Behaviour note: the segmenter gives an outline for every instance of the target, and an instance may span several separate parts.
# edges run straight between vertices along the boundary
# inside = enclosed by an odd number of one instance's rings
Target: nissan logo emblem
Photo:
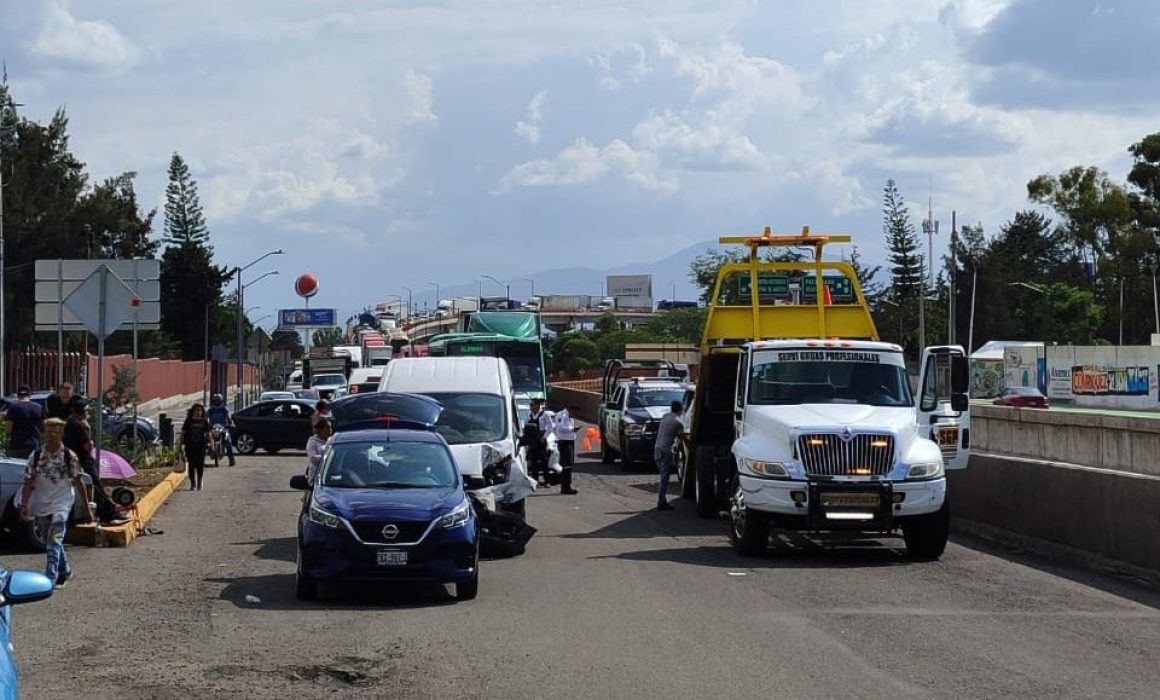
[[[387,524],[381,531],[383,536],[388,540],[392,540],[396,538],[399,533],[399,529],[396,525],[392,524]]]

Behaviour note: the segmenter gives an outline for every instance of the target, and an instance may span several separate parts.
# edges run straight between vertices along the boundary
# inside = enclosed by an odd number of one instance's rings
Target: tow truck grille
[[[857,434],[846,436],[840,433],[812,433],[799,436],[797,443],[799,456],[807,474],[821,476],[884,476],[891,471],[894,461],[894,437],[889,434]]]

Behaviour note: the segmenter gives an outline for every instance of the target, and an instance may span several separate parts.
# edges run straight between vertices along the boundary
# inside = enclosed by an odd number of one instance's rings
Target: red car
[[[1050,408],[1050,399],[1033,387],[1008,387],[1000,398],[994,399],[993,404],[997,405],[1028,408],[1036,408],[1045,409]]]

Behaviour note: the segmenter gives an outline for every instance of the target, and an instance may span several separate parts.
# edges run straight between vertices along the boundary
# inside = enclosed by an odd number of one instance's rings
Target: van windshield
[[[749,380],[748,403],[759,405],[823,404],[840,403],[895,407],[911,406],[913,402],[906,371],[899,354],[891,352],[844,350],[787,349],[755,351]]]
[[[435,429],[450,445],[491,442],[502,440],[508,433],[508,422],[506,406],[503,398],[497,395],[478,393],[430,393],[425,394],[443,404],[443,410],[438,419]]]

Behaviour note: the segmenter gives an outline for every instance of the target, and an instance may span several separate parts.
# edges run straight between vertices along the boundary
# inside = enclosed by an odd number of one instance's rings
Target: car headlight
[[[312,502],[309,511],[309,519],[312,523],[333,529],[338,529],[343,521],[340,517],[321,508]]]
[[[631,435],[639,435],[643,433],[645,429],[645,425],[641,423],[628,423],[626,429],[626,434]]]
[[[941,461],[931,462],[914,464],[909,467],[906,479],[931,479],[939,477],[943,475],[944,467]]]
[[[789,478],[788,467],[785,463],[759,460],[747,458],[741,458],[740,463],[743,468],[758,476],[770,478],[778,478],[782,479]]]
[[[438,521],[438,527],[445,529],[452,529],[466,524],[470,519],[472,511],[470,502],[466,500],[464,502],[449,513],[441,517]]]

